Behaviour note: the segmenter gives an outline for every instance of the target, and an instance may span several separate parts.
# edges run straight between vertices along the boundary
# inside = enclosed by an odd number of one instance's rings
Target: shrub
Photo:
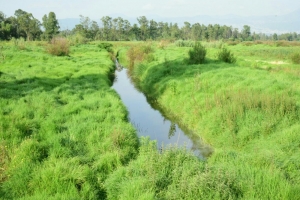
[[[21,37],[18,39],[17,39],[13,37],[12,37],[11,41],[14,45],[14,46],[20,50],[26,50],[26,42],[24,38],[22,37]]]
[[[242,45],[245,46],[251,46],[255,45],[255,43],[251,41],[246,41],[242,42]]]
[[[132,46],[127,52],[127,55],[129,63],[129,70],[130,72],[133,68],[136,62],[142,62],[145,60],[148,62],[154,61],[155,59],[155,58],[152,53],[154,52],[154,48],[153,48],[151,43],[148,43],[148,44]]]
[[[71,46],[81,44],[86,44],[89,40],[80,34],[76,34],[68,37],[68,38],[70,45],[73,45]]]
[[[170,42],[171,41],[165,40],[161,40],[158,46],[158,48],[163,49],[165,49],[168,45]]]
[[[1,56],[2,60],[5,60],[5,56],[3,52],[3,48],[4,50],[3,46],[0,46],[0,58]]]
[[[230,63],[234,63],[236,62],[236,58],[233,53],[229,50],[227,48],[223,47],[224,48],[221,48],[217,55],[218,59],[224,62]]]
[[[291,55],[291,59],[294,64],[300,64],[300,53],[295,53]]]
[[[207,42],[203,44],[206,48],[218,48],[216,49],[222,48],[224,44],[222,40],[218,40],[220,41],[215,41]]]
[[[50,54],[58,56],[65,56],[69,55],[69,50],[70,46],[68,40],[66,38],[60,37],[56,37],[58,38],[53,38],[47,48],[47,52]]]
[[[143,45],[141,46],[140,47],[144,54],[148,54],[154,52],[154,50],[151,42],[148,42]]]
[[[200,64],[204,63],[206,54],[206,49],[201,43],[197,42],[191,50],[189,50],[189,63],[192,64]]]
[[[195,44],[193,41],[189,40],[176,40],[174,44],[178,47],[193,47]]]
[[[104,49],[109,52],[112,53],[113,53],[113,48],[112,50],[113,45],[109,43],[101,43],[97,46],[101,49]]]
[[[227,43],[226,41],[227,45],[234,46],[240,43],[237,41],[227,41]]]

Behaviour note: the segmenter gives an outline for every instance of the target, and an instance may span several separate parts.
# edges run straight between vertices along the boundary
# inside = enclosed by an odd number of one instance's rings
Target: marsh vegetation
[[[12,41],[8,42],[1,42],[0,65],[0,199],[7,199],[119,199],[297,199],[300,191],[300,136],[299,118],[300,114],[300,68],[293,58],[299,51],[299,43],[257,42],[228,43],[220,42],[202,42],[202,46],[206,48],[205,61],[200,64],[188,62],[189,52],[195,45],[179,45],[177,41],[151,42],[113,42],[109,43],[95,42],[70,46],[68,56],[57,56],[47,53],[47,42]],[[128,67],[129,73],[136,85],[149,99],[158,103],[161,108],[179,123],[187,127],[214,148],[214,153],[205,160],[201,160],[184,148],[170,147],[158,152],[156,142],[146,138],[138,138],[136,129],[128,120],[128,112],[117,93],[111,88],[114,69],[112,58],[117,52],[121,63]],[[219,57],[224,46],[228,55],[234,57],[234,62],[227,62]]]

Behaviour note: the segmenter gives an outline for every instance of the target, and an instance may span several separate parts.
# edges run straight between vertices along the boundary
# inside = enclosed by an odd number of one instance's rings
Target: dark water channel
[[[192,131],[186,130],[168,118],[163,114],[162,110],[155,105],[151,106],[148,102],[144,94],[137,90],[127,75],[127,69],[123,68],[118,68],[115,73],[116,77],[112,88],[114,88],[120,96],[123,102],[127,108],[129,112],[129,116],[130,122],[134,125],[138,132],[138,136],[149,136],[153,140],[157,140],[158,148],[165,147],[169,145],[185,146],[188,149],[194,152],[195,155],[202,158],[208,157],[212,153],[212,149],[208,146],[204,144],[199,137],[192,133]]]

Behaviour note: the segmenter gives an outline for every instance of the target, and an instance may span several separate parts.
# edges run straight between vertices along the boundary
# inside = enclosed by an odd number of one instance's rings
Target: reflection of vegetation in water
[[[212,147],[207,144],[205,144],[201,138],[196,134],[192,131],[188,129],[182,124],[180,119],[175,117],[175,116],[165,111],[159,104],[156,99],[150,97],[146,94],[144,93],[144,94],[149,105],[155,110],[159,111],[164,118],[164,120],[169,120],[171,123],[169,131],[168,136],[169,139],[174,136],[177,130],[176,128],[176,124],[192,142],[192,146],[191,150],[195,153],[195,155],[205,158],[209,157],[214,151]],[[127,76],[130,77],[130,81],[136,90],[142,93],[143,93],[143,92],[135,80],[133,80],[131,75],[127,69],[126,70]],[[176,144],[180,143],[178,140]]]
[[[172,122],[171,122],[169,131],[168,136],[169,139],[175,135],[176,129],[176,124]]]
[[[151,98],[150,103],[157,104],[165,110],[172,114],[179,124],[183,124],[210,143],[216,148],[215,153],[208,159],[207,172],[213,170],[212,174],[206,174],[200,178],[209,177],[206,181],[200,181],[209,183],[208,189],[210,196],[205,199],[298,199],[300,186],[299,171],[299,147],[299,133],[300,129],[299,122],[299,66],[291,62],[290,55],[299,51],[299,47],[279,47],[253,44],[253,46],[247,46],[239,45],[228,47],[237,57],[237,62],[233,64],[228,64],[217,60],[216,56],[219,50],[216,48],[208,47],[206,62],[202,65],[187,65],[184,58],[188,55],[188,49],[179,49],[171,45],[163,50],[157,48],[154,54],[156,61],[149,63],[144,62],[142,68],[138,65],[131,73],[141,91],[147,94],[148,102]],[[211,186],[217,186],[220,182],[229,184],[235,196],[218,197],[214,196],[215,191]],[[218,178],[217,182],[212,181],[215,174]],[[193,135],[187,131],[186,133],[189,137]],[[198,72],[201,76],[195,77]]]

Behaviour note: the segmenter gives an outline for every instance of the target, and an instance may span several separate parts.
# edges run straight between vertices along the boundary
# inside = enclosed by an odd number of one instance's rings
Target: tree
[[[241,33],[242,39],[247,41],[251,41],[253,39],[249,36],[251,36],[251,31],[250,26],[246,25],[244,25],[242,30]]]
[[[96,21],[92,21],[91,26],[89,30],[91,38],[95,40],[100,39],[99,30],[99,26],[97,22]]]
[[[187,40],[190,39],[191,31],[191,24],[188,22],[184,22],[184,27],[182,28],[183,34],[183,39]]]
[[[131,34],[131,40],[140,40],[141,38],[140,39],[141,33],[140,34],[141,31],[137,24],[133,24],[132,29],[131,27],[131,32],[132,36]]]
[[[129,21],[128,20],[124,20],[123,22],[124,34],[125,39],[124,37],[125,40],[129,40],[130,36],[131,29],[131,25]]]
[[[141,39],[142,40],[146,40],[148,38],[149,26],[149,22],[145,16],[140,16],[142,17],[138,17],[137,19],[140,26],[141,36],[140,35]]]
[[[38,38],[41,33],[41,28],[40,30],[41,22],[40,24],[39,20],[35,19],[31,13],[28,13],[20,9],[19,9],[15,11],[15,15],[17,18],[18,25],[18,29],[19,35],[23,35],[28,40],[34,39]]]
[[[171,38],[179,38],[180,34],[180,30],[177,23],[173,24],[175,25],[170,25],[170,28]]]
[[[53,36],[59,33],[59,29],[60,29],[58,21],[54,12],[50,12],[47,18],[47,15],[44,15],[42,19],[43,23],[42,24],[45,30],[43,35],[46,40],[50,40],[54,37]]]
[[[274,41],[278,40],[278,36],[275,32],[273,35],[273,40],[276,40]]]
[[[158,33],[157,31],[158,25],[156,21],[152,20],[150,20],[149,33],[150,38],[154,40],[156,39],[158,35],[157,33]]]
[[[191,38],[196,41],[196,40],[200,40],[201,38],[202,31],[201,26],[199,23],[196,23],[192,25],[191,34]]]
[[[108,16],[104,16],[106,17],[102,17],[101,19],[103,27],[102,30],[103,40],[106,40],[107,41],[111,39],[111,35],[112,23],[112,18]]]
[[[3,12],[0,11],[0,40],[6,40],[10,39],[9,36],[10,36],[11,28],[11,24],[7,22],[6,18]]]

